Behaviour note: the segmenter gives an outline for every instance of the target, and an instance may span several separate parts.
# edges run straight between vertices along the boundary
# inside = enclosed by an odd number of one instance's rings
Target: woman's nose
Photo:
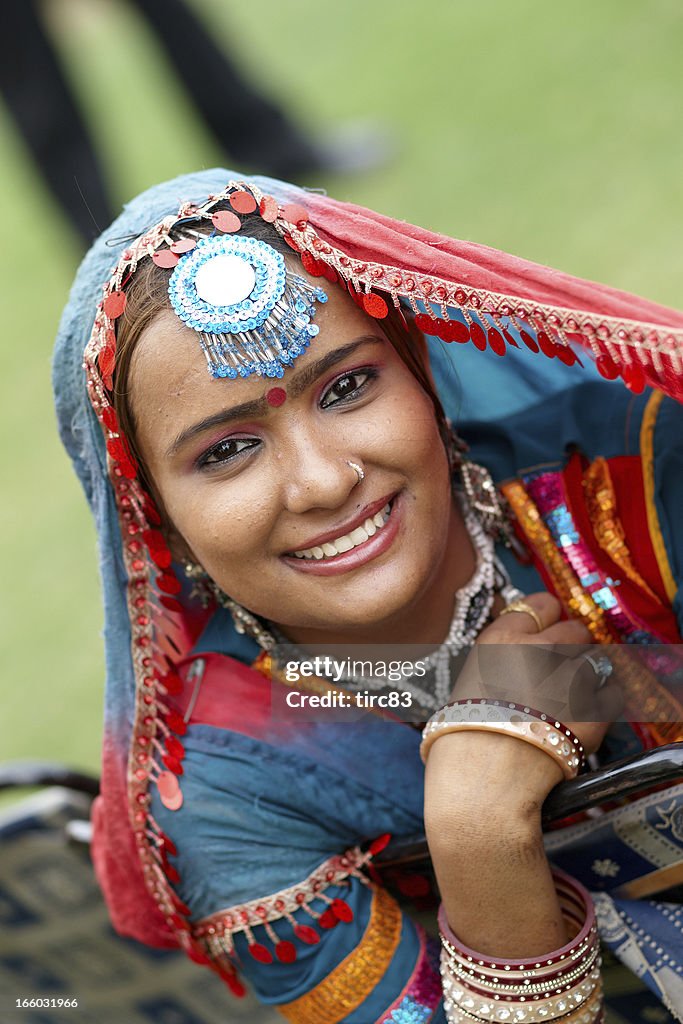
[[[337,444],[329,446],[310,438],[289,457],[283,455],[282,462],[286,505],[289,511],[299,514],[317,508],[335,509],[342,506],[361,481],[362,470],[358,471],[355,467],[360,465],[353,453],[342,453]]]

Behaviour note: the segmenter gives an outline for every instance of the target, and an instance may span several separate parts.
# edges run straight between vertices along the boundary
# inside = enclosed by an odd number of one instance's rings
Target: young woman
[[[107,723],[94,852],[98,874],[118,930],[152,944],[180,946],[240,991],[242,975],[290,1021],[599,1020],[602,1006],[594,907],[584,888],[549,866],[539,812],[547,794],[600,746],[618,694],[628,718],[601,745],[605,757],[680,738],[681,707],[666,679],[678,670],[672,646],[680,642],[681,498],[681,314],[475,246],[456,242],[264,179],[227,184],[229,172],[213,172],[159,186],[132,203],[83,264],[61,325],[54,383],[63,434],[98,520],[107,622]],[[627,900],[643,878],[680,860],[681,787],[551,836],[552,860],[602,892],[595,898],[604,937],[671,1007],[680,1011],[683,936],[675,907]],[[385,843],[425,829],[442,902],[440,947],[398,902],[371,861]],[[324,665],[291,687],[282,664],[332,649],[398,651],[406,643],[432,646],[416,673],[403,669],[397,682]],[[611,660],[591,645],[644,644],[637,672],[610,646]],[[629,814],[660,843],[621,839]],[[337,715],[312,715],[310,697],[335,694]],[[393,886],[425,902],[422,882],[393,873]],[[477,640],[477,653],[456,673],[456,658]],[[576,684],[592,712],[575,712]]]

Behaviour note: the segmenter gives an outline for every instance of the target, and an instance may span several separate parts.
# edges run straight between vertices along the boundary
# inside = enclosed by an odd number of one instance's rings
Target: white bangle
[[[424,764],[433,741],[445,733],[468,731],[485,731],[501,733],[524,741],[538,747],[554,759],[561,768],[566,780],[576,777],[585,759],[584,747],[570,729],[554,718],[527,706],[507,702],[482,700],[461,700],[445,706],[430,717],[423,730],[420,754]]]

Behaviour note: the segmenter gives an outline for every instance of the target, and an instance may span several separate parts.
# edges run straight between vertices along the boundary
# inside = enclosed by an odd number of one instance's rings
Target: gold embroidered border
[[[641,575],[633,563],[631,554],[626,543],[624,530],[617,512],[616,494],[607,462],[604,458],[598,457],[593,461],[584,474],[583,481],[587,507],[595,535],[600,546],[625,575],[659,604],[660,600]]]
[[[574,571],[559,551],[535,504],[519,480],[502,485],[501,489],[531,545],[551,576],[556,593],[566,608],[582,620],[598,642],[607,643],[614,642],[614,638],[606,623],[604,614],[581,585]]]
[[[364,1002],[386,972],[399,944],[402,924],[402,915],[397,902],[383,887],[374,888],[370,919],[360,944],[322,981],[311,991],[291,1002],[278,1007],[279,1012],[292,1024],[338,1024]]]
[[[659,409],[664,396],[662,392],[655,391],[648,401],[643,416],[640,433],[640,444],[648,525],[655,555],[667,595],[672,603],[677,593],[677,587],[669,563],[655,502],[654,457],[654,430]]]
[[[525,534],[549,574],[558,597],[566,607],[581,619],[599,643],[618,645],[608,626],[605,615],[581,585],[576,575],[560,553],[535,504],[519,480],[502,485],[501,489]],[[628,650],[621,652],[618,646],[612,646],[610,656],[618,672],[626,703],[624,711],[628,720],[647,722],[658,744],[675,742],[683,738],[683,709],[679,703],[645,666],[635,663]]]

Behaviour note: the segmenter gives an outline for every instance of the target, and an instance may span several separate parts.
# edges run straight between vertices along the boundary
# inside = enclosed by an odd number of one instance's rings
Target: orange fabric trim
[[[311,991],[291,1002],[276,1008],[291,1024],[338,1024],[361,1005],[380,981],[387,970],[399,945],[402,925],[402,914],[397,902],[383,887],[374,888],[370,918],[365,932],[358,946],[322,981]]]
[[[658,604],[662,603],[636,568],[626,541],[624,529],[618,514],[615,490],[607,461],[602,457],[597,457],[585,470],[583,481],[587,509],[596,539],[611,560],[628,578],[648,594]]]
[[[656,390],[647,402],[641,424],[640,441],[647,519],[652,545],[668,598],[672,603],[677,593],[677,586],[670,566],[660,525],[655,500],[654,457],[654,433],[656,421],[664,394]]]

